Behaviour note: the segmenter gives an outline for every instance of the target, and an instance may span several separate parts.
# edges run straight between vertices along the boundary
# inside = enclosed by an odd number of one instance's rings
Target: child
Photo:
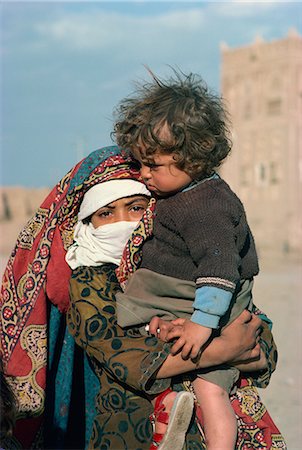
[[[124,294],[117,294],[118,322],[122,327],[148,322],[155,314],[165,318],[190,317],[181,328],[177,328],[168,335],[169,339],[178,337],[171,350],[173,354],[182,350],[182,357],[198,358],[214,332],[238,316],[242,310],[251,306],[253,277],[258,273],[258,262],[253,238],[248,225],[242,203],[215,171],[226,157],[231,149],[225,112],[220,99],[209,92],[203,81],[193,74],[188,76],[176,74],[176,78],[164,82],[153,76],[153,82],[144,85],[135,98],[123,100],[120,105],[120,115],[115,126],[115,134],[118,145],[124,149],[130,149],[133,156],[141,165],[141,174],[148,188],[158,198],[155,213],[153,237],[144,243],[141,267],[130,278]],[[208,450],[220,448],[227,450],[236,447],[237,423],[228,397],[239,376],[237,369],[228,367],[206,373],[199,373],[193,383],[194,390],[201,407]]]

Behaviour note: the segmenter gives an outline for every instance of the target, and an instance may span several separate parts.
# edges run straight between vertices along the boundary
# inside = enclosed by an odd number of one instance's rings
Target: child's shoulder
[[[196,184],[193,188],[182,193],[185,194],[185,197],[194,197],[198,198],[199,197],[204,200],[208,198],[212,200],[217,199],[228,199],[228,201],[241,202],[237,195],[236,195],[227,182],[220,177],[216,177],[214,178],[210,178],[201,182]]]
[[[196,217],[197,214],[201,216],[215,214],[227,215],[231,217],[236,216],[241,216],[244,210],[243,206],[240,200],[225,181],[219,177],[198,183],[193,187],[161,201],[158,207],[158,212],[160,216],[173,218],[175,222],[189,221],[192,217]]]
[[[217,215],[228,217],[231,221],[235,218],[239,219],[244,213],[244,206],[239,198],[230,187],[226,181],[219,177],[217,177],[206,181],[197,185],[189,191],[185,192],[182,203],[186,209],[198,209],[199,214],[208,216]]]

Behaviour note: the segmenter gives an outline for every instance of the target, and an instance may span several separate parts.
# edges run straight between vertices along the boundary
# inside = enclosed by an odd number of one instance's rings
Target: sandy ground
[[[273,331],[279,352],[279,360],[276,372],[273,375],[270,385],[264,390],[260,390],[261,396],[277,426],[285,437],[289,450],[300,450],[302,446],[302,354],[301,346],[302,342],[302,332],[301,328],[302,318],[302,263],[289,258],[281,260],[271,257],[261,262],[261,274],[255,279],[254,300],[257,306],[267,313],[274,323]],[[7,257],[0,255],[0,274],[2,274]]]
[[[285,438],[289,450],[300,450],[302,446],[302,334],[301,326],[302,320],[302,300],[301,296],[302,286],[302,263],[291,259],[276,260],[274,258],[262,262],[261,273],[255,280],[254,299],[255,304],[263,310],[273,321],[273,332],[279,353],[279,359],[276,371],[272,376],[270,385],[265,390],[260,390],[260,394],[272,417]]]

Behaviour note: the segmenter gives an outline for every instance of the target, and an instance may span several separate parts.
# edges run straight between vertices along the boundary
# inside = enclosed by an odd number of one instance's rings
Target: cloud
[[[112,127],[112,112],[118,101],[131,93],[134,87],[132,80],[149,79],[142,64],[147,64],[160,77],[172,75],[169,66],[178,67],[186,73],[191,71],[200,73],[212,88],[219,90],[219,42],[224,41],[232,48],[250,44],[258,33],[266,40],[279,39],[285,36],[289,27],[294,26],[301,31],[297,4],[256,3],[236,2],[117,2],[39,2],[6,3],[2,6],[3,18],[2,42],[5,52],[2,57],[3,123],[5,160],[3,164],[6,183],[16,182],[30,185],[32,181],[32,168],[35,167],[35,184],[45,183],[44,166],[55,174],[58,166],[62,174],[70,167],[74,144],[84,137],[87,143],[85,153],[98,146],[109,144]],[[38,167],[36,155],[41,153],[44,164]],[[55,184],[57,177],[49,176],[49,184]]]
[[[94,49],[107,46],[110,41],[111,46],[114,42],[118,42],[121,38],[119,23],[119,17],[115,15],[111,15],[100,13],[93,13],[89,14],[67,14],[62,17],[49,21],[45,21],[36,24],[35,29],[40,36],[46,40],[55,42],[68,47],[80,50],[85,49]]]
[[[262,14],[267,13],[267,14],[274,9],[278,3],[285,3],[284,0],[256,0],[252,1],[248,0],[225,0],[223,1],[215,1],[210,4],[213,11],[215,10],[215,14],[219,17],[240,18],[256,17]]]

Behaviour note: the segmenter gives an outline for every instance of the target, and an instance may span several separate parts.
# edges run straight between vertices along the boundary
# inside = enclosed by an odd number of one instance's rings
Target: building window
[[[274,99],[270,99],[267,104],[267,109],[268,115],[278,115],[281,113],[281,109],[282,103],[280,98],[276,98]]]
[[[256,185],[261,186],[276,184],[279,182],[278,172],[278,168],[275,162],[263,163],[264,162],[257,164],[255,167],[255,177]]]
[[[1,220],[4,219],[2,220],[8,221],[12,219],[12,213],[7,193],[5,192],[6,191],[2,192],[2,213]]]
[[[259,177],[260,181],[265,181],[266,177],[266,168],[264,164],[260,164],[259,167]]]
[[[264,163],[260,163],[255,166],[255,177],[256,185],[261,186],[265,185],[267,181],[267,173],[266,166]]]
[[[244,107],[244,111],[243,113],[244,119],[248,120],[249,119],[252,117],[252,110],[251,103],[249,102],[247,102]]]
[[[279,180],[278,181],[277,170],[277,166],[275,162],[270,162],[269,168],[270,170],[270,183],[273,184],[277,184]]]
[[[250,167],[246,165],[242,165],[240,169],[240,184],[243,186],[247,186],[249,183],[248,174],[249,168]]]

